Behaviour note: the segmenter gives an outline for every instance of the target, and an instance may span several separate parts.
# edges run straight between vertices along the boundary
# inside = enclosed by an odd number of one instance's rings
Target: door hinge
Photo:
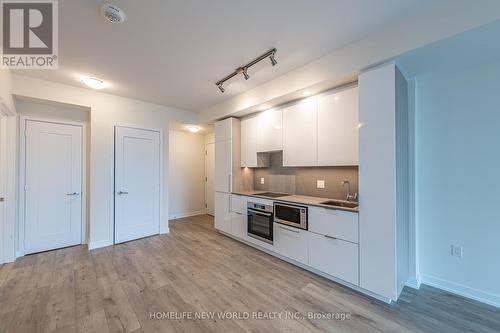
[[[209,205],[205,204],[205,208],[208,208],[208,206]]]
[[[24,136],[27,137],[27,133],[28,134],[26,129],[25,131],[24,129]]]
[[[205,155],[207,155],[207,149],[205,152]]]
[[[24,191],[27,191],[27,186],[25,184],[24,188]]]
[[[206,183],[208,180],[208,178],[206,176],[205,179]]]

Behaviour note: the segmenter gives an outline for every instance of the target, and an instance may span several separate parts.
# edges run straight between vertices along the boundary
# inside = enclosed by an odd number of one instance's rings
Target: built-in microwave
[[[274,202],[274,222],[283,224],[306,230],[308,229],[308,208],[303,206],[294,205],[285,203],[278,202]]]

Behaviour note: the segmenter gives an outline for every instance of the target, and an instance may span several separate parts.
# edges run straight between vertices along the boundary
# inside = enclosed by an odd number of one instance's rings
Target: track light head
[[[278,63],[277,62],[275,58],[275,52],[273,52],[270,56],[270,58],[269,56],[272,66],[274,66]]]
[[[244,76],[245,80],[248,80],[250,77],[247,71],[247,68],[243,68],[242,72]]]
[[[224,90],[222,83],[218,83],[217,86],[222,94],[223,93],[225,92],[225,88]]]

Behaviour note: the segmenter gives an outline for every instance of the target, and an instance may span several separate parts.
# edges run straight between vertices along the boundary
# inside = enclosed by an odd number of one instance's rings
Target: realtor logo
[[[1,15],[2,20],[1,29],[1,68],[22,69],[56,69],[58,65],[58,58],[57,53],[58,49],[57,4],[57,0],[32,1],[1,0]]]

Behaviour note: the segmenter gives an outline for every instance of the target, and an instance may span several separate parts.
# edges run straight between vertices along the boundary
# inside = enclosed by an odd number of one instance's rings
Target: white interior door
[[[215,143],[211,143],[206,145],[206,196],[207,214],[214,216],[214,195],[215,191],[214,186],[214,179],[215,157]]]
[[[152,235],[159,234],[160,228],[160,133],[155,131],[120,127],[115,127],[115,244]]]
[[[4,243],[5,239],[4,236],[6,233],[6,210],[5,206],[6,184],[6,169],[7,163],[6,156],[7,144],[6,146],[7,137],[6,133],[7,129],[6,120],[6,116],[0,112],[0,264],[4,263]]]
[[[82,224],[82,126],[77,126],[27,120],[26,125],[25,174],[25,252],[28,254],[52,249],[81,244]]]

